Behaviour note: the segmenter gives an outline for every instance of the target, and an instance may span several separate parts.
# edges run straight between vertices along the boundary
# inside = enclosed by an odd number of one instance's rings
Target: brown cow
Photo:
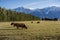
[[[26,25],[23,23],[12,23],[10,24],[16,27],[17,27],[17,30],[20,26],[23,30],[23,28],[27,29]]]
[[[39,21],[36,23],[41,23]]]

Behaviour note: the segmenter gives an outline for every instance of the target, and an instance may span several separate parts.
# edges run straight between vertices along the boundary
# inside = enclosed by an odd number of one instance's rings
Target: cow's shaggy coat
[[[10,24],[16,27],[17,27],[17,30],[20,26],[23,30],[23,28],[27,29],[26,25],[23,23],[12,23]]]

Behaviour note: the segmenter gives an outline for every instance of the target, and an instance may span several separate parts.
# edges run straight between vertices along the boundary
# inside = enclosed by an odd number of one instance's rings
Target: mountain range
[[[13,9],[14,11],[21,12],[28,14],[31,14],[38,17],[43,18],[56,18],[60,19],[60,7],[52,6],[53,7],[48,7],[40,9],[39,8],[37,9],[32,10],[27,8],[21,7],[20,7]]]

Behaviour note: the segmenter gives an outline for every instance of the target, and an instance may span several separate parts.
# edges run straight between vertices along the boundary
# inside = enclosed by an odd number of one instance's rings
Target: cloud
[[[24,5],[24,7],[32,9],[38,8],[42,8],[52,6],[59,6],[60,4],[60,0],[58,3],[58,0],[47,0],[43,1],[37,1],[30,3]]]
[[[23,6],[32,6],[37,4],[41,2],[32,2],[34,3],[30,3]]]
[[[47,0],[36,0],[33,2],[28,3],[25,5],[23,6],[30,6],[37,5],[38,4],[39,6],[39,3],[47,2]]]

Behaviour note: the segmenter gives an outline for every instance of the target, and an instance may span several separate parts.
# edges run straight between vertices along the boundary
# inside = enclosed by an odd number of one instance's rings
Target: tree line
[[[25,21],[36,20],[40,20],[40,18],[32,15],[31,14],[27,14],[23,13],[10,10],[11,9],[8,10],[4,8],[1,8],[0,6],[0,21]]]

